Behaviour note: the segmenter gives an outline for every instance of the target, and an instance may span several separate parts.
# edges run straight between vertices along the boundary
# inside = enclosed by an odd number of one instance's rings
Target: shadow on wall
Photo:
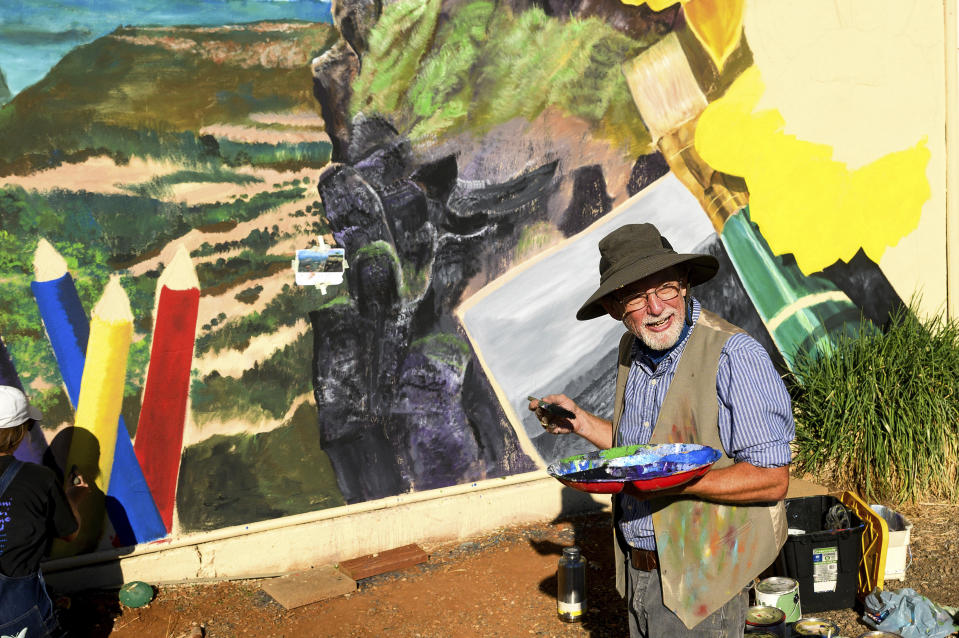
[[[136,547],[128,547],[121,550],[114,560],[107,563],[69,568],[59,571],[51,571],[42,563],[41,568],[63,630],[70,636],[106,637],[111,633],[115,619],[121,615],[121,609],[115,593],[101,597],[96,605],[82,603],[77,599],[83,597],[84,593],[75,593],[79,587],[116,589],[125,582],[118,557],[132,552]],[[78,468],[90,487],[90,492],[80,505],[80,534],[74,542],[54,541],[51,559],[62,558],[68,565],[73,554],[94,550],[100,538],[106,518],[105,511],[109,511],[111,523],[117,528],[122,528],[124,520],[129,528],[129,519],[121,505],[102,491],[96,484],[97,460],[95,456],[86,468]],[[66,459],[72,440],[92,450],[99,450],[99,440],[85,428],[67,427],[57,433],[44,454],[43,464],[53,470],[59,481],[63,482],[62,460]],[[117,534],[124,533],[116,529]]]
[[[71,426],[63,429],[51,440],[49,448],[44,454],[44,464],[53,470],[62,486],[71,469],[64,467],[70,448],[85,450],[83,455],[84,463],[76,468],[79,474],[83,476],[89,486],[89,494],[78,505],[81,526],[77,538],[69,543],[55,539],[51,553],[53,559],[94,550],[102,535],[106,509],[106,495],[98,485],[100,448],[99,441],[95,434],[84,428]],[[121,507],[122,520],[128,520]]]

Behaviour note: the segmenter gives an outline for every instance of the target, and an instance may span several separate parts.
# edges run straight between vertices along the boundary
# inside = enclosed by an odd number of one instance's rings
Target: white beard
[[[650,350],[661,351],[669,349],[677,343],[682,332],[684,320],[683,314],[671,309],[656,318],[645,317],[642,324],[630,321],[628,315],[624,320],[626,327],[644,343]],[[675,317],[666,332],[654,332],[646,327],[646,323],[656,323],[671,316]]]

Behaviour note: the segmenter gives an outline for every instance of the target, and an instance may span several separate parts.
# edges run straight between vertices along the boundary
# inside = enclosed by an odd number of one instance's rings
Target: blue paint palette
[[[583,491],[605,493],[616,493],[622,490],[627,482],[639,489],[652,491],[680,485],[702,475],[721,457],[721,453],[712,447],[688,443],[673,443],[657,445],[634,445],[617,447],[568,457],[548,466],[547,473],[567,485]]]

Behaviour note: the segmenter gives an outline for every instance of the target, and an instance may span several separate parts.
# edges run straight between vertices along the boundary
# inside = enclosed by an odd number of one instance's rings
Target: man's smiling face
[[[685,298],[688,291],[685,276],[676,269],[670,268],[633,283],[608,296],[613,298],[605,300],[603,304],[612,316],[620,315],[624,325],[650,349],[662,351],[670,348],[677,343],[681,334],[685,317]],[[662,300],[661,295],[668,298]]]

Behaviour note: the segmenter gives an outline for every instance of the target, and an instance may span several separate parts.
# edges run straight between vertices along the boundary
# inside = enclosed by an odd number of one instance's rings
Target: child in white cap
[[[17,447],[41,416],[38,410],[30,405],[24,393],[16,387],[0,385],[0,636],[58,636],[61,631],[39,567],[41,559],[48,551],[52,540],[57,537],[72,540],[80,530],[77,505],[89,490],[82,477],[74,476],[66,493],[55,473],[47,467],[18,460],[13,455]]]

